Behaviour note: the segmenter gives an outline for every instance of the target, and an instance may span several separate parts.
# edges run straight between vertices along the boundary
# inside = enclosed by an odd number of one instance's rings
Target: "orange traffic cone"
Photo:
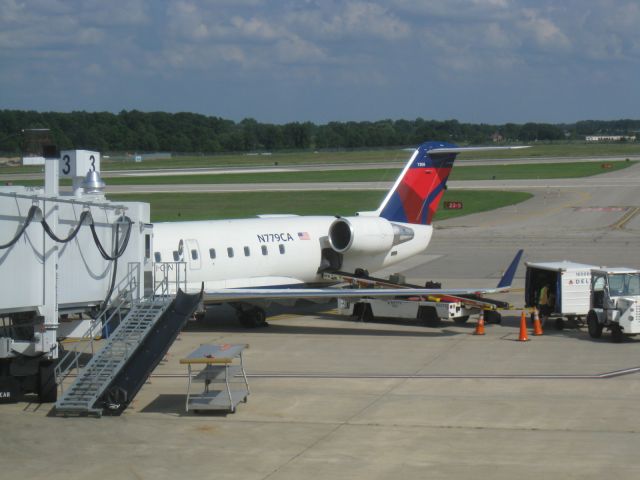
[[[520,324],[519,341],[527,341],[529,340],[527,332],[526,314],[525,311],[522,311]]]
[[[539,316],[538,308],[534,308],[534,314],[533,329],[534,327],[533,335],[537,336],[542,335],[543,335],[543,331],[541,323]]]
[[[485,335],[485,330],[484,325],[485,327],[484,316],[484,311],[482,310],[481,309],[474,333],[474,335]]]

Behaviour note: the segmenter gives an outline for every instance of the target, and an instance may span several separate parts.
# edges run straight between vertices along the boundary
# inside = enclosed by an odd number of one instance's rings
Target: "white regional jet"
[[[487,289],[458,289],[454,290],[390,288],[382,289],[342,289],[328,288],[329,282],[323,279],[322,273],[331,271],[355,272],[359,269],[373,272],[420,254],[428,247],[433,231],[432,220],[445,189],[446,182],[457,154],[472,151],[526,148],[522,147],[461,147],[441,142],[426,142],[417,147],[390,191],[376,211],[359,213],[349,217],[323,216],[269,215],[245,219],[154,223],[154,257],[156,262],[186,262],[188,292],[203,287],[205,303],[229,303],[235,307],[240,321],[247,326],[264,324],[265,312],[258,304],[272,300],[362,297],[390,297],[394,296],[483,294],[507,291],[518,263],[509,268],[511,278],[503,278],[498,287]]]

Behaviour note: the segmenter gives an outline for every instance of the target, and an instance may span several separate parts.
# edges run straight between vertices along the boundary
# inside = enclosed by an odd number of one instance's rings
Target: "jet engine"
[[[329,229],[329,242],[333,250],[339,253],[353,252],[360,253],[379,253],[388,250],[393,246],[411,240],[415,235],[411,228],[393,223],[381,217],[367,216],[358,217],[339,217],[334,220]]]

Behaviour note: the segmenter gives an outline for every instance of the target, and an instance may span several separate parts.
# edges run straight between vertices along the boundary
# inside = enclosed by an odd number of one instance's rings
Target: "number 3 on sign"
[[[70,157],[69,155],[64,155],[62,161],[63,161],[62,172],[65,176],[69,174],[71,170]]]

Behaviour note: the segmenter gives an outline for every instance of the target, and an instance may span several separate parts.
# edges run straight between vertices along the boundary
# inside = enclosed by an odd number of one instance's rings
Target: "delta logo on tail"
[[[527,148],[527,146],[489,147],[459,147],[451,143],[431,141],[421,144],[417,149],[376,213],[380,216],[390,221],[414,224],[430,225],[432,221],[446,187],[446,183],[458,153],[497,150],[513,150]]]

